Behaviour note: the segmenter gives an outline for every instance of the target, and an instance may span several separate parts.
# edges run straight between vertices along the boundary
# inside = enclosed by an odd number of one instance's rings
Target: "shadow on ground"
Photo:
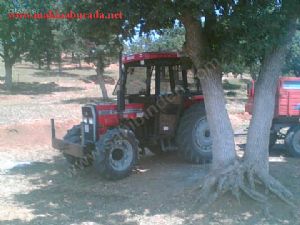
[[[92,83],[99,84],[99,80],[97,76],[98,75],[91,75],[84,78],[81,78],[80,80],[86,83]],[[115,81],[114,78],[113,78],[109,76],[104,75],[104,80],[105,84],[115,85]]]
[[[142,159],[139,167],[141,172],[136,173],[125,179],[113,182],[104,180],[91,168],[79,171],[72,177],[67,175],[68,169],[62,158],[56,158],[54,163],[35,162],[28,166],[11,170],[8,176],[21,175],[27,178],[33,186],[37,184],[40,188],[24,193],[18,193],[13,196],[14,201],[31,210],[35,217],[29,221],[18,219],[3,222],[7,224],[21,225],[38,224],[123,224],[127,225],[144,224],[262,224],[282,224],[283,220],[287,224],[294,224],[285,210],[268,220],[263,217],[261,213],[262,209],[260,205],[247,198],[242,197],[240,205],[231,195],[226,195],[218,200],[209,209],[199,209],[205,203],[196,201],[197,193],[189,191],[207,174],[208,165],[194,165],[188,164],[173,156],[149,156]],[[281,165],[286,170],[287,164],[276,162],[273,166],[277,167]],[[275,201],[275,207],[279,204],[282,209],[282,204]],[[278,216],[284,218],[278,220]]]
[[[13,87],[11,91],[7,91],[4,86],[5,85],[0,85],[0,94],[5,95],[35,95],[50,94],[56,92],[57,92],[80,91],[85,89],[78,87],[66,87],[60,86],[53,82],[45,83],[34,82],[32,83],[19,82],[19,83],[13,85]]]
[[[103,98],[83,97],[81,98],[75,98],[66,100],[62,100],[61,103],[66,104],[72,104],[76,103],[79,104],[96,103],[101,103],[105,102],[112,103],[116,103],[116,100],[110,99],[106,99],[104,100]]]
[[[44,71],[40,71],[34,72],[34,76],[43,77],[61,77],[59,76],[64,77],[79,77],[79,75],[77,74],[66,72],[62,71],[59,75],[58,71],[52,71],[42,70]]]

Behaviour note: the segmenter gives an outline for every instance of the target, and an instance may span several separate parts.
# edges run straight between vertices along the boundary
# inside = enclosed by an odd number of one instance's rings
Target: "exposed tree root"
[[[203,204],[204,202],[206,207],[207,206],[214,202],[219,196],[228,192],[232,193],[239,202],[241,192],[257,202],[262,203],[265,209],[268,210],[268,199],[266,194],[270,192],[276,195],[281,200],[289,205],[294,208],[295,206],[292,200],[292,193],[287,189],[277,180],[267,173],[259,172],[256,171],[250,166],[245,162],[241,162],[237,160],[235,163],[229,166],[225,169],[212,171],[204,180],[200,188],[201,188],[200,197],[197,199]],[[262,185],[266,190],[265,194],[259,192],[255,189],[256,184]]]

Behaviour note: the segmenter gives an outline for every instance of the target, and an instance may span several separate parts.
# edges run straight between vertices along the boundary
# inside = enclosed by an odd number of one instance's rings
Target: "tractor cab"
[[[81,124],[73,127],[61,140],[55,137],[54,119],[52,122],[52,146],[62,151],[68,161],[72,164],[85,162],[86,166],[93,164],[101,174],[110,179],[119,179],[129,175],[140,153],[144,154],[146,148],[155,154],[178,151],[183,158],[192,162],[197,163],[210,161],[212,156],[211,151],[212,142],[205,114],[204,102],[199,79],[195,77],[193,65],[190,59],[173,52],[146,52],[138,54],[123,56],[119,71],[119,79],[113,93],[117,98],[117,103],[107,103],[87,104],[82,107],[82,113],[83,119]]]

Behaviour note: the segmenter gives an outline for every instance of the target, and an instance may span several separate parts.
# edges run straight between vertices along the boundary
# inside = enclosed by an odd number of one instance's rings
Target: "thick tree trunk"
[[[13,83],[12,78],[12,63],[5,61],[5,85],[6,89],[11,90],[12,88]]]
[[[268,161],[269,151],[268,152],[269,144],[269,138],[272,121],[274,113],[275,99],[276,89],[278,81],[279,76],[281,75],[281,71],[284,64],[286,52],[286,47],[279,47],[265,57],[262,66],[259,77],[255,85],[255,89],[254,104],[253,114],[248,133],[247,140],[245,156],[245,160],[256,172],[260,172],[264,171],[265,173],[269,173],[269,165]]]
[[[102,96],[104,100],[107,100],[108,98],[107,89],[106,91],[104,76],[103,77],[104,73],[104,68],[103,64],[101,60],[98,60],[97,65],[97,66],[96,70],[99,83],[100,88],[102,93]]]
[[[222,85],[222,76],[220,71],[211,69],[206,71],[206,74],[200,74],[202,88],[204,96],[206,112],[211,134],[213,140],[212,151],[213,156],[212,165],[212,169],[217,169],[224,168],[229,165],[233,163],[236,159],[235,145],[234,140],[234,134],[229,117],[227,112],[225,96]]]
[[[199,76],[204,96],[207,117],[213,142],[212,151],[213,156],[212,163],[212,169],[214,170],[222,168],[231,164],[235,161],[236,157],[233,128],[232,128],[226,108],[226,104],[225,97],[222,85],[222,78],[220,69],[217,65],[208,67],[213,63],[207,64],[204,56],[207,52],[205,39],[198,21],[191,16],[188,11],[182,18],[186,31],[186,41],[183,49],[188,53],[198,71],[197,74]]]

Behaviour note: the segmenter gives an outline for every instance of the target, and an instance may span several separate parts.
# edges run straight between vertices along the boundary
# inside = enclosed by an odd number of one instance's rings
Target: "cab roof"
[[[176,52],[142,52],[144,53],[139,53],[130,55],[126,55],[122,57],[122,62],[125,66],[134,67],[157,66],[169,66],[178,65],[182,66],[186,68],[190,68],[192,67],[192,63],[190,59],[186,56],[180,54]]]
[[[138,62],[143,60],[160,59],[179,59],[180,57],[179,53],[175,52],[142,52],[144,53],[139,53],[130,55],[126,55],[122,57],[122,60],[123,64],[126,64],[134,62]]]

